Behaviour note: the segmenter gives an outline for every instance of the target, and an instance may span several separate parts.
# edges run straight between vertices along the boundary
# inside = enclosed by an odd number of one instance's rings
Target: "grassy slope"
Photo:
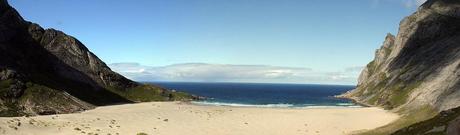
[[[401,118],[389,124],[379,128],[365,132],[359,134],[366,135],[387,135],[392,133],[398,130],[416,123],[431,118],[437,114],[436,110],[432,107],[428,105],[424,105],[423,107],[412,109],[407,108],[399,110],[397,113],[402,116]],[[375,85],[370,85],[371,89],[375,90],[379,90],[371,99],[367,101],[367,104],[371,104],[375,105],[380,99],[379,99],[384,91],[382,89],[389,91],[392,93],[387,99],[384,99],[385,103],[381,104],[385,109],[392,109],[398,107],[407,102],[407,98],[411,92],[421,84],[420,82],[415,82],[408,85],[402,85],[402,83],[395,84],[388,87],[383,87],[387,83],[387,79],[383,79],[382,81]]]
[[[4,107],[0,109],[0,116],[17,116],[30,115],[23,112],[21,108],[19,108],[22,104],[29,103],[35,104],[38,108],[34,107],[34,109],[51,110],[69,110],[72,106],[79,105],[77,103],[65,95],[63,91],[58,90],[42,85],[30,82],[26,82],[26,87],[24,91],[20,96],[16,98],[12,98],[11,94],[10,87],[14,82],[13,80],[4,80],[0,82],[0,97],[2,100],[0,100],[0,107]],[[108,90],[129,100],[135,102],[162,101],[190,100],[194,97],[186,93],[180,92],[174,92],[170,91],[151,85],[141,85],[136,87],[127,89],[115,88],[107,88]],[[85,94],[91,94],[90,92]],[[3,104],[1,101],[3,100]]]
[[[361,133],[358,134],[361,135],[388,135],[393,133],[398,130],[416,123],[433,117],[436,113],[436,111],[430,106],[426,105],[426,106],[413,110],[407,111],[409,110],[403,110],[397,113],[401,114],[401,118],[386,125],[378,128]]]
[[[366,95],[363,94],[363,87],[357,94],[357,96],[371,96],[371,98],[365,102],[367,104],[376,105],[384,107],[386,109],[393,109],[398,107],[402,105],[407,102],[407,98],[410,94],[415,89],[421,85],[421,81],[409,82],[405,82],[401,80],[393,81],[397,83],[395,83],[388,85],[390,78],[387,78],[384,73],[379,73],[378,76],[379,81],[375,83],[371,83],[366,86],[369,90],[373,90]],[[386,135],[391,134],[401,129],[409,126],[418,122],[426,120],[434,117],[437,113],[435,109],[428,105],[424,106],[416,109],[404,108],[396,112],[401,115],[401,118],[387,125],[368,131],[358,134],[363,135]],[[377,71],[379,66],[372,62],[367,65],[370,75],[378,73],[374,72]],[[403,68],[400,72],[399,76],[395,77],[398,79],[400,75],[405,74],[408,70],[407,66]],[[388,92],[392,94],[386,96],[384,94]]]
[[[20,108],[22,104],[27,103],[33,103],[41,107],[41,109],[49,110],[50,109],[58,109],[56,108],[64,109],[70,106],[74,103],[71,99],[64,95],[62,91],[60,91],[41,85],[30,82],[26,83],[26,87],[22,94],[18,98],[13,99],[9,93],[10,86],[13,81],[11,80],[0,81],[0,94],[3,99],[5,99],[4,106],[8,109],[0,110],[0,116],[16,116],[31,115],[21,111],[24,110]],[[38,108],[33,108],[36,109]]]
[[[2,106],[5,108],[0,109],[0,116],[14,116],[23,115],[23,113],[21,113],[15,104],[10,103],[6,101],[3,101]],[[10,86],[13,82],[13,80],[4,80],[0,81],[0,98],[8,96],[8,90]]]
[[[159,87],[147,84],[142,85],[124,90],[120,88],[110,87],[106,88],[109,90],[115,93],[132,101],[137,102],[160,101],[170,101],[185,100],[189,100],[193,98],[192,95],[186,93],[180,92],[174,92],[163,89]]]
[[[421,134],[432,135],[443,135],[447,134],[446,131],[447,126],[450,122],[459,117],[460,117],[460,107],[445,111],[444,111],[432,118],[409,126],[399,130],[396,132],[392,134],[397,135],[417,135]],[[440,130],[437,131],[432,129],[436,129],[440,126]]]

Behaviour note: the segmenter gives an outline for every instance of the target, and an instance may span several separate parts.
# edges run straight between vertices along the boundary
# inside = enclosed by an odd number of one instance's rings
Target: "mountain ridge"
[[[44,29],[37,24],[25,21],[14,8],[10,6],[6,0],[0,0],[0,116],[12,116],[69,113],[91,109],[103,105],[149,101],[185,100],[192,99],[191,95],[179,92],[173,92],[165,89],[158,86],[141,84],[130,80],[114,72],[101,60],[95,55],[79,41],[75,38],[55,29]]]
[[[418,122],[432,118],[440,112],[456,108],[460,106],[460,61],[460,1],[456,0],[428,0],[418,8],[416,12],[411,15],[406,17],[400,22],[399,31],[397,35],[388,34],[385,39],[381,48],[377,49],[374,60],[368,64],[362,72],[359,77],[357,88],[339,96],[352,99],[360,103],[372,106],[378,106],[400,114],[402,119],[378,130],[385,130],[386,133],[390,133],[402,128]]]

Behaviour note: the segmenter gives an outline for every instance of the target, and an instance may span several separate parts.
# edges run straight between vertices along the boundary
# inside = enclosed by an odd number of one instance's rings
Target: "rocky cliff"
[[[396,36],[388,34],[381,48],[376,51],[374,60],[368,64],[359,77],[359,82],[357,88],[343,95],[343,97],[352,98],[358,102],[374,106],[380,106],[399,113],[405,118],[410,120],[399,123],[403,126],[428,118],[441,111],[460,106],[460,0],[429,0],[420,6],[415,13],[403,19],[400,23],[399,31]],[[423,115],[423,117],[415,116],[417,114]]]
[[[94,106],[122,103],[136,102],[141,101],[155,101],[188,99],[192,97],[188,94],[168,91],[162,88],[156,86],[139,84],[128,79],[114,72],[102,61],[97,56],[92,53],[78,40],[60,31],[52,29],[44,29],[38,25],[24,20],[15,9],[10,6],[6,0],[0,0],[0,116],[34,115],[41,114],[69,113],[94,108]]]

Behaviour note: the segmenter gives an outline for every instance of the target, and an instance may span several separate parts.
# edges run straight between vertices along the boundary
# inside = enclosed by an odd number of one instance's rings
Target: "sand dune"
[[[16,135],[80,135],[84,134],[91,135],[134,135],[138,133],[146,133],[150,135],[333,135],[346,134],[358,130],[372,129],[386,124],[398,118],[398,115],[376,108],[323,108],[311,109],[255,108],[230,107],[214,106],[201,106],[178,102],[151,102],[149,103],[142,103],[101,107],[81,113],[31,117],[0,118],[0,134]]]

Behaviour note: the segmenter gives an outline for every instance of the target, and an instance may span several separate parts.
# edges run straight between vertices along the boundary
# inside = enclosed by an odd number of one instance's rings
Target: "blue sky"
[[[400,20],[404,17],[410,15],[422,1],[418,0],[138,0],[134,1],[122,0],[33,0],[9,0],[10,4],[14,6],[25,19],[39,24],[45,28],[54,28],[65,32],[77,38],[104,61],[117,71],[129,78],[141,81],[219,81],[252,82],[307,83],[354,84],[361,68],[373,59],[374,52],[382,43],[386,34],[391,33],[396,34]]]

